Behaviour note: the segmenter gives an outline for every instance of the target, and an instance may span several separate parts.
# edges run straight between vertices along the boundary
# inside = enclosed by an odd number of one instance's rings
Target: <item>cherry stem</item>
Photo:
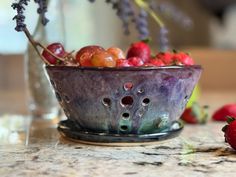
[[[72,54],[76,51],[74,50],[73,49],[70,53],[69,52],[67,56]]]
[[[63,56],[64,58],[72,56],[72,54],[76,51],[74,50],[69,53],[65,54],[65,56]]]
[[[32,45],[35,49],[37,53],[40,57],[47,65],[51,65],[41,54],[38,48],[39,47],[45,50],[51,55],[57,59],[61,61],[65,61],[64,59],[59,57],[54,54],[40,43],[34,40],[32,36],[28,30],[29,29],[25,28],[24,31],[25,34],[28,39]]]

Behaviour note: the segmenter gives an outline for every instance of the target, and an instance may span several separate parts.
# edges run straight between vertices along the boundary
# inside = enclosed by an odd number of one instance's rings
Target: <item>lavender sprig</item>
[[[24,12],[25,8],[24,6],[27,6],[29,1],[31,0],[19,0],[19,2],[17,3],[13,3],[11,6],[13,9],[17,11],[17,16],[16,14],[13,18],[13,20],[16,20],[16,25],[15,30],[19,32],[22,31],[24,31],[26,27],[25,20]]]
[[[130,35],[129,27],[130,23],[134,21],[135,17],[134,16],[134,10],[132,5],[132,1],[130,0],[106,0],[106,3],[111,4],[113,9],[115,10],[117,15],[121,20],[123,24],[124,34],[128,35],[129,33]]]
[[[139,38],[142,40],[147,39],[149,36],[148,20],[148,14],[145,10],[141,9],[137,18],[136,19],[136,27],[139,33]]]
[[[159,42],[160,50],[163,52],[167,51],[168,49],[169,51],[169,46],[168,33],[169,33],[167,28],[165,27],[161,27],[160,30],[158,38],[159,38]]]
[[[165,51],[169,49],[169,48],[168,31],[166,27],[165,26],[165,25],[160,18],[154,11],[150,4],[150,1],[140,0],[135,0],[135,1],[139,7],[147,12],[155,21],[158,25],[160,29],[160,32],[158,36],[158,40],[160,45],[160,49],[161,51]]]
[[[46,18],[46,15],[45,15],[47,11],[47,0],[34,0],[38,5],[39,6],[37,10],[38,14],[40,14],[41,18],[41,22],[44,26],[45,25],[50,21]]]
[[[129,29],[129,25],[132,20],[133,20],[133,16],[134,14],[132,6],[130,0],[120,0],[118,4],[118,14],[117,14],[122,21],[123,23],[124,33],[128,35],[130,33]]]
[[[144,0],[105,0],[106,3],[111,4],[113,9],[115,10],[117,15],[121,20],[123,24],[124,32],[126,34],[130,34],[129,27],[131,23],[135,23],[137,29],[139,33],[139,38],[143,40],[144,39],[148,38],[149,34],[148,21],[149,16],[154,19],[155,22],[159,25],[160,29],[160,34],[159,38],[160,44],[162,50],[166,50],[168,47],[168,39],[167,37],[168,31],[160,18],[154,11],[154,7],[155,3],[150,4],[150,1]],[[30,33],[29,35],[25,22],[24,24],[25,19],[24,12],[25,8],[30,0],[19,0],[18,3],[12,3],[12,8],[17,10],[17,15],[12,19],[16,20],[17,25],[15,29],[18,31],[24,31],[30,39]],[[47,0],[35,0],[33,1],[39,5],[37,11],[40,15],[42,24],[45,25],[49,22],[45,15],[47,11]],[[89,2],[93,3],[97,0],[88,0]],[[139,8],[139,13],[137,14],[134,12]],[[161,9],[163,8],[159,8],[159,10]],[[162,6],[157,6],[160,7]]]
[[[154,0],[153,0],[151,1],[150,2],[150,8],[159,13],[162,14],[167,17],[174,21],[175,23],[179,24],[186,29],[188,29],[192,28],[194,24],[193,23],[192,19],[190,17],[180,10],[173,4],[169,2],[162,2]]]

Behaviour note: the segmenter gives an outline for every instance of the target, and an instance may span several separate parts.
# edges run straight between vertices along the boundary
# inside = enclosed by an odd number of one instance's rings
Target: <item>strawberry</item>
[[[151,54],[151,50],[149,46],[149,45],[144,42],[139,42],[132,44],[128,51],[127,56],[127,58],[136,57],[138,57],[142,59],[144,63],[147,63],[149,60]]]
[[[144,63],[142,59],[138,57],[130,57],[132,58],[128,58],[129,63],[133,66],[134,66],[138,67],[143,65]]]
[[[173,60],[175,64],[180,65],[194,65],[194,61],[190,56],[189,54],[182,52],[177,52],[179,53],[175,53],[172,57],[172,61]]]
[[[218,121],[227,121],[227,116],[236,117],[236,104],[227,104],[217,110],[216,111],[213,115],[212,118],[213,120]]]
[[[153,59],[150,59],[149,63],[153,64],[155,66],[162,67],[160,66],[165,66],[165,64],[161,59],[155,58],[151,58]]]
[[[198,103],[194,102],[192,106],[192,107],[185,109],[184,113],[182,114],[181,118],[185,123],[194,124],[205,124],[208,118],[208,113],[207,108],[209,107],[205,106],[201,107]]]
[[[161,52],[157,54],[156,57],[157,58],[161,60],[167,65],[172,65],[173,63],[173,57],[172,59],[173,55],[173,54],[169,52]]]
[[[116,67],[129,67],[134,66],[126,59],[118,59],[116,62]]]
[[[225,143],[226,141],[229,145],[230,144],[231,147],[236,150],[236,118],[232,117],[229,117],[228,115],[227,119],[228,125],[227,125],[222,128],[222,130],[225,134],[224,133],[225,139]]]

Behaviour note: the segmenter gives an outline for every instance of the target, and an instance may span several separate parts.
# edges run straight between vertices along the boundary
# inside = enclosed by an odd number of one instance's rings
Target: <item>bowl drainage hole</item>
[[[130,96],[126,96],[122,98],[121,102],[122,106],[129,106],[133,105],[133,101],[134,101],[132,97]]]
[[[128,119],[130,116],[130,114],[128,113],[123,113],[122,116],[123,119]]]
[[[138,92],[138,94],[140,94],[144,93],[144,89],[139,89]]]
[[[122,132],[127,132],[129,128],[127,125],[122,125],[121,124],[120,129]]]
[[[128,91],[132,89],[133,88],[133,84],[130,82],[128,82],[124,84],[124,87],[125,91]]]
[[[104,98],[102,101],[103,105],[107,107],[110,107],[111,105],[111,99],[109,98]]]
[[[144,106],[148,106],[150,103],[150,99],[148,98],[144,98],[142,104]]]

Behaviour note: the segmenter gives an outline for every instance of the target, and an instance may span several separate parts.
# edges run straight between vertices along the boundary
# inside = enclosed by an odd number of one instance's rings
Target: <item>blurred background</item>
[[[153,0],[160,2],[165,2],[164,11],[161,16],[169,31],[169,41],[172,48],[188,51],[194,58],[197,64],[203,65],[204,69],[204,73],[200,81],[201,92],[234,92],[236,89],[236,81],[235,77],[236,73],[236,37],[235,33],[236,29],[236,0],[230,0]],[[105,47],[114,46],[118,46],[124,50],[134,41],[138,40],[138,35],[134,27],[131,28],[131,34],[128,36],[123,35],[122,24],[111,7],[106,4],[103,0],[96,1],[93,5],[87,1],[73,0],[61,1],[58,7],[58,1],[52,0],[47,15],[50,21],[46,29],[47,33],[48,42],[54,42],[62,40],[68,50],[77,50],[83,46],[93,44],[97,44]],[[15,23],[12,19],[15,13],[10,6],[13,1],[5,0],[1,0],[0,3],[0,114],[12,112],[17,112],[23,114],[27,113],[27,108],[26,103],[27,93],[25,77],[25,64],[24,60],[27,46],[27,41],[24,34],[15,32]],[[30,3],[30,7],[26,10],[26,23],[33,34],[37,25],[37,20],[36,7],[34,3]],[[151,30],[151,35],[153,39],[157,39],[159,31],[152,19],[150,19],[149,27]],[[153,40],[152,45],[153,50],[158,50],[158,45],[157,40]]]

